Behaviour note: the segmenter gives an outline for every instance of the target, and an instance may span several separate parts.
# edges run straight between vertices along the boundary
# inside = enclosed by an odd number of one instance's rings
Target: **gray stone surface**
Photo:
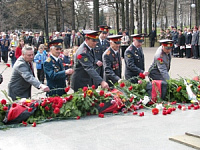
[[[191,150],[192,148],[169,140],[169,137],[177,135],[182,135],[188,131],[199,130],[199,122],[200,110],[187,110],[185,111],[177,110],[170,115],[164,116],[160,113],[156,116],[152,115],[151,110],[144,109],[139,111],[140,112],[144,111],[144,117],[134,116],[130,113],[122,115],[105,115],[105,118],[99,118],[96,116],[90,116],[82,118],[79,120],[70,120],[56,121],[40,124],[36,128],[28,127],[12,128],[6,131],[0,131],[0,150],[39,150],[43,149],[54,150],[106,150],[122,150],[120,149],[129,150],[166,150],[170,149],[175,150]],[[180,58],[173,58],[170,73],[172,78],[177,78],[179,74],[184,77],[192,77],[195,75],[194,71],[198,72],[200,69],[199,60]],[[151,65],[156,48],[145,48],[144,52],[146,60],[145,64],[147,69]],[[4,82],[0,85],[1,89],[7,89],[7,84],[9,80],[12,69],[8,68],[3,75],[4,77]],[[39,92],[36,88],[32,89],[33,94]],[[0,63],[0,71],[4,68],[4,64]],[[0,93],[0,99],[4,98],[4,94]],[[41,94],[39,96],[43,96],[46,94]]]

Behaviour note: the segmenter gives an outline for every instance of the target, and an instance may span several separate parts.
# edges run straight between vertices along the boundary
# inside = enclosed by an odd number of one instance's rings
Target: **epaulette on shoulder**
[[[51,58],[49,56],[46,60],[46,62],[50,62],[51,60]]]
[[[106,55],[111,55],[109,54],[111,53],[109,49],[106,53]]]

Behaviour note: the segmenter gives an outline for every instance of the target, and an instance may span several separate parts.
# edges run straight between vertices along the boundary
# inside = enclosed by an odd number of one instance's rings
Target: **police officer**
[[[100,76],[103,78],[103,69],[102,56],[105,51],[110,45],[109,41],[108,41],[107,37],[109,33],[109,29],[112,29],[109,26],[105,25],[99,25],[99,29],[101,33],[100,32],[99,38],[97,42],[96,47],[94,49],[95,54],[96,58],[96,62],[95,60],[96,64],[95,67]]]
[[[142,48],[142,44],[144,41],[144,36],[141,34],[134,34],[130,36],[133,37],[133,43],[126,49],[124,57],[125,63],[125,78],[126,80],[130,80],[133,83],[137,83],[138,81],[136,77],[141,73],[143,73],[145,76],[148,75],[148,72],[145,72],[144,60],[144,56]]]
[[[84,30],[83,32],[85,35],[85,40],[80,46],[77,50],[74,56],[74,67],[75,67],[71,82],[71,86],[74,91],[78,91],[79,88],[82,88],[86,86],[91,86],[95,84],[97,85],[95,86],[101,85],[102,88],[109,88],[108,83],[104,82],[102,78],[97,72],[95,68],[96,63],[95,62],[95,55],[93,50],[95,47],[97,43],[99,37],[99,33],[98,31],[88,30]]]
[[[49,43],[50,51],[50,55],[44,63],[44,71],[46,75],[47,83],[47,84],[51,90],[51,91],[46,94],[50,96],[56,95],[63,96],[61,95],[65,94],[64,88],[66,87],[66,75],[70,75],[73,74],[73,69],[69,69],[65,70],[64,69],[62,62],[61,58],[60,60],[59,57],[62,48],[62,44],[63,40],[61,39],[56,39],[58,40],[54,40]]]
[[[165,81],[170,79],[168,72],[170,70],[171,56],[171,52],[173,45],[173,40],[165,39],[164,40],[160,40],[161,45],[157,50],[154,57],[154,60],[150,68],[149,69],[149,76],[150,80],[161,80]]]
[[[120,46],[121,42],[121,39],[122,35],[112,35],[107,38],[110,39],[110,47],[104,52],[102,57],[103,61],[104,73],[104,80],[109,83],[109,86],[114,86],[111,84],[114,84],[121,81],[121,70],[122,72],[121,65],[122,64],[121,61],[119,51]],[[110,81],[111,79],[112,83]]]

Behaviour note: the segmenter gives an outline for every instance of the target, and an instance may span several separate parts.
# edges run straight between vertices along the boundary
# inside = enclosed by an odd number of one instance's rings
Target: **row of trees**
[[[78,30],[81,29],[87,29],[89,28],[97,30],[99,24],[108,24],[118,31],[120,27],[122,30],[127,29],[130,33],[134,33],[134,32],[137,27],[137,32],[140,33],[144,32],[146,33],[150,32],[153,26],[155,27],[158,25],[162,28],[166,28],[170,25],[178,26],[189,25],[187,21],[188,19],[195,20],[194,24],[199,25],[200,4],[200,0],[167,0],[169,1],[161,0],[27,0],[0,0],[0,31],[19,29],[40,29],[46,31],[47,25],[48,23],[48,28],[50,31],[55,30],[59,31],[63,31],[67,28]],[[189,5],[194,2],[196,5],[195,9],[192,14],[192,9]],[[183,20],[180,22],[181,16]],[[46,14],[48,9],[48,15]]]

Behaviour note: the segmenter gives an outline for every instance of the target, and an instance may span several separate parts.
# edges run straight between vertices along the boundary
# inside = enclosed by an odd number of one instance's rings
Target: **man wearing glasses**
[[[98,31],[88,30],[84,30],[83,32],[85,35],[85,40],[80,46],[77,50],[74,56],[74,73],[72,77],[71,84],[72,89],[76,92],[80,88],[95,85],[97,89],[97,86],[101,85],[102,88],[109,88],[108,83],[104,81],[103,80],[101,76],[100,76],[95,68],[96,63],[96,59],[94,51],[94,49],[97,43],[99,37],[99,33]]]
[[[149,76],[150,80],[161,80],[165,81],[170,79],[168,72],[170,68],[171,58],[171,52],[173,45],[173,41],[171,40],[165,39],[158,41],[162,44],[161,45],[157,50],[154,57],[154,60],[150,68],[149,69]]]
[[[103,61],[104,73],[104,80],[109,83],[109,86],[113,86],[113,84],[114,84],[121,81],[121,70],[122,72],[121,65],[122,64],[121,61],[119,51],[119,47],[120,49],[122,35],[112,35],[107,38],[110,39],[110,47],[104,52],[102,57]]]
[[[64,88],[66,87],[66,75],[70,75],[74,73],[73,69],[69,69],[65,70],[62,64],[62,60],[58,58],[61,52],[62,48],[62,44],[63,40],[62,39],[58,39],[52,41],[48,44],[50,48],[50,55],[44,63],[44,71],[46,75],[47,83],[47,84],[51,90],[51,91],[47,93],[48,96],[59,95],[57,96],[61,96],[66,93],[65,92]]]
[[[142,48],[142,44],[144,41],[144,36],[141,34],[134,34],[130,36],[133,37],[133,43],[126,49],[124,57],[125,63],[125,79],[128,80],[133,83],[137,83],[138,81],[137,77],[138,77],[140,73],[143,73],[146,77],[148,74],[148,72],[145,72],[144,61],[144,56]]]

